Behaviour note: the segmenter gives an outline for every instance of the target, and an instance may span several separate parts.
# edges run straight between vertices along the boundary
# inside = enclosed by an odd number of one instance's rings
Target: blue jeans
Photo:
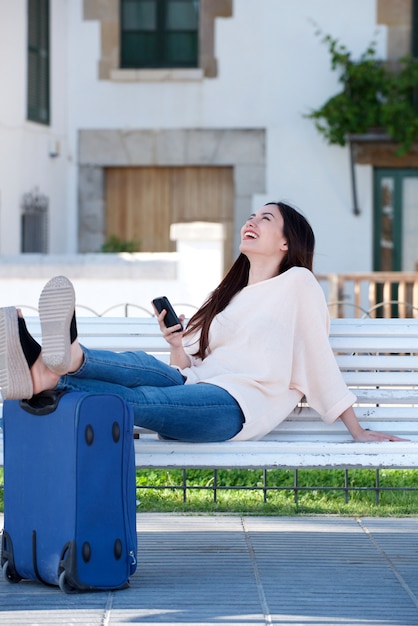
[[[220,387],[209,384],[194,384],[186,385],[183,375],[175,368],[142,351],[118,353],[101,350],[91,350],[83,347],[85,359],[78,371],[61,377],[58,388],[68,390],[78,390],[99,393],[114,393],[124,398],[133,408],[135,425],[150,429],[160,434],[163,438],[180,440],[190,442],[205,442],[222,441],[232,438],[243,428],[244,416],[236,400],[226,391]]]

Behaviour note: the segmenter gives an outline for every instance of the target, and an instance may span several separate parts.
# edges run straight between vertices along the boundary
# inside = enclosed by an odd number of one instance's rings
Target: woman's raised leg
[[[235,399],[225,390],[214,385],[202,384],[159,386],[141,386],[134,388],[107,382],[70,375],[61,378],[59,388],[67,390],[79,390],[100,393],[114,393],[124,398],[133,408],[135,425],[155,431],[165,438],[197,443],[202,442],[223,441],[231,438],[241,430],[244,419],[243,413]]]

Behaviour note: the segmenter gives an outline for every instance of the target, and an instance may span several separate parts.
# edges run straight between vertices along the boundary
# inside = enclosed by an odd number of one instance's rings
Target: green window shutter
[[[414,58],[418,58],[418,0],[412,0],[412,35],[411,48],[411,52]]]
[[[27,61],[27,116],[28,120],[48,125],[50,121],[50,105],[49,64],[50,60],[49,45],[49,0],[28,0],[28,38]]]
[[[199,4],[198,0],[121,0],[121,68],[175,68],[198,67],[198,44]]]

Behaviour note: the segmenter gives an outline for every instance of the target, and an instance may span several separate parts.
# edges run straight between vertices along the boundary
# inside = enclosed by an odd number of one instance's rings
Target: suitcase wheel
[[[9,567],[9,562],[6,560],[3,565],[3,573],[4,577],[8,582],[12,584],[20,582],[22,580],[15,570]]]
[[[70,585],[69,584],[66,578],[66,573],[64,569],[59,576],[58,582],[60,590],[68,594],[77,592],[77,590]]]

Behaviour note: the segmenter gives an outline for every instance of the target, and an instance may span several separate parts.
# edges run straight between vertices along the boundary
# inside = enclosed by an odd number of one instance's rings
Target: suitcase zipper
[[[136,565],[137,563],[135,554],[134,554],[133,550],[130,550],[129,553],[129,555],[131,559],[131,567],[137,566]]]

